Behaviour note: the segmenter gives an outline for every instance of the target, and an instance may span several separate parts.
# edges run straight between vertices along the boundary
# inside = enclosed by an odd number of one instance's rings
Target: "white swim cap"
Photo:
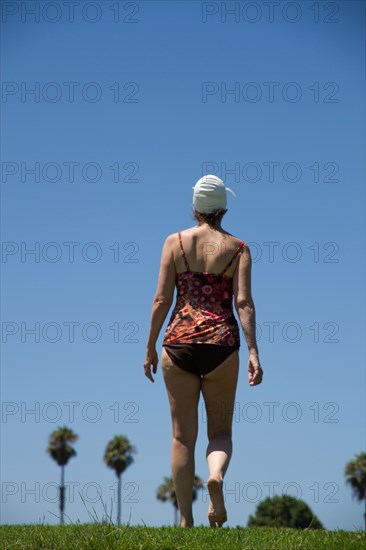
[[[223,181],[215,175],[205,175],[196,182],[195,186],[192,187],[193,191],[193,205],[196,211],[202,213],[211,213],[218,209],[226,209],[227,203],[227,195],[226,191],[230,191],[235,197],[235,193],[230,188],[226,187]]]

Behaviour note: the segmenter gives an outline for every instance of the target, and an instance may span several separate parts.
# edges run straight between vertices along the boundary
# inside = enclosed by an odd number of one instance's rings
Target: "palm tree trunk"
[[[177,526],[178,520],[178,510],[174,505],[174,525]]]
[[[117,506],[118,504],[117,519],[117,524],[120,525],[121,523],[121,504],[122,496],[121,492],[122,486],[122,476],[123,475],[119,474],[118,479],[118,501]]]
[[[64,522],[64,506],[65,498],[64,475],[64,465],[62,465],[61,468],[61,477],[60,496],[60,523],[63,524]]]

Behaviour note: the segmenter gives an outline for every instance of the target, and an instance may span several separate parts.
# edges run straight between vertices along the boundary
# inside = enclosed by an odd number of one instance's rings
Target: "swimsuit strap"
[[[243,241],[241,241],[238,248],[231,259],[228,263],[224,269],[221,273],[223,275],[225,272],[231,265],[233,261],[244,245],[246,243]]]
[[[181,235],[180,231],[178,234],[180,246],[182,251],[183,258],[188,271],[190,271],[189,265],[183,248],[181,236]]]

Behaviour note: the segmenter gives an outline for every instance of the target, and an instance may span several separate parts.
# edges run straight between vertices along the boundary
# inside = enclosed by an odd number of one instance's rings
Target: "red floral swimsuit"
[[[231,347],[240,345],[240,337],[238,324],[232,309],[233,285],[233,279],[224,274],[246,242],[242,241],[232,258],[221,273],[217,274],[191,271],[182,245],[181,235],[179,231],[178,235],[180,245],[187,270],[176,274],[176,304],[172,312],[163,340],[163,344],[188,344],[199,343],[214,344]]]

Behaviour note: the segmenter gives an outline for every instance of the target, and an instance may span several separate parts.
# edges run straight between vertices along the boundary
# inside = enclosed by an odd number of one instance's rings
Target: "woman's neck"
[[[206,222],[199,222],[198,227],[203,227],[207,229],[218,230],[222,230],[221,223],[219,222],[216,224],[215,225],[209,224]]]

